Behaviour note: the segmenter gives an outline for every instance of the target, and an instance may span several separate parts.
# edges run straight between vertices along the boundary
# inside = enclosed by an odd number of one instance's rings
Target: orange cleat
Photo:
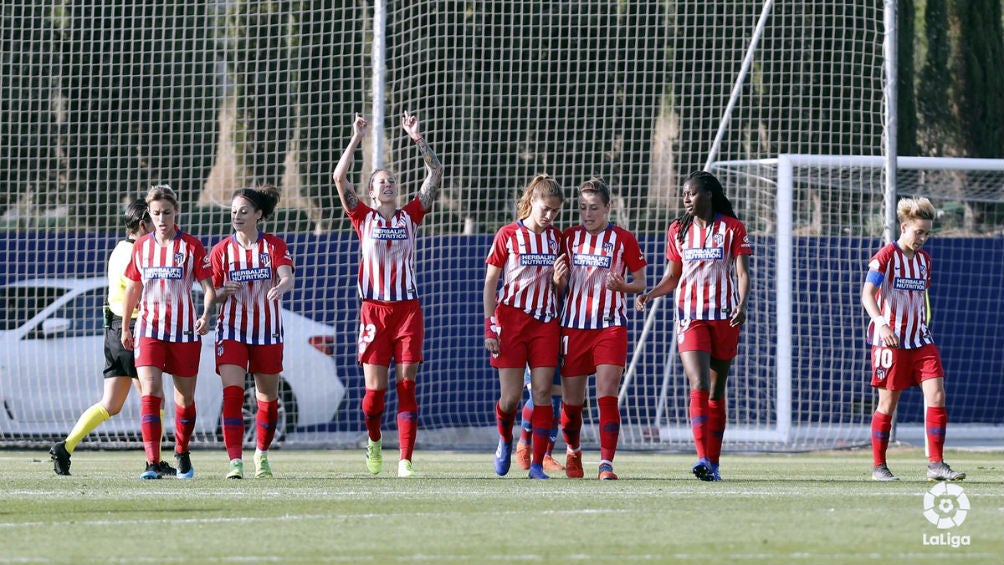
[[[519,442],[516,449],[515,459],[517,463],[522,469],[527,470],[530,468],[531,458],[531,446],[527,443]]]
[[[568,478],[576,479],[577,478],[582,478],[584,475],[581,458],[581,451],[574,451],[576,452],[569,451],[566,455],[565,473]]]
[[[618,478],[616,474],[613,471],[612,465],[607,463],[599,465],[598,480],[617,480]]]
[[[565,467],[562,465],[550,455],[546,455],[543,460],[543,467],[546,472],[557,472],[564,471]]]

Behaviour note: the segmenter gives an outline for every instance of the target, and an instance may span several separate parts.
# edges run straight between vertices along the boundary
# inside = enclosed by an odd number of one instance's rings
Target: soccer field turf
[[[890,466],[903,480],[892,484],[870,481],[870,454],[866,451],[787,455],[724,455],[722,483],[703,483],[690,476],[690,455],[622,452],[616,460],[620,481],[595,481],[596,454],[586,454],[587,479],[531,481],[515,466],[506,479],[493,476],[491,453],[417,451],[415,465],[420,477],[397,479],[394,457],[385,458],[385,474],[373,478],[366,472],[361,451],[275,451],[270,455],[275,479],[226,481],[227,464],[224,450],[194,451],[195,480],[140,481],[142,452],[77,451],[69,477],[55,476],[45,451],[0,451],[0,563],[130,563],[173,564],[259,563],[600,564],[723,563],[760,564],[999,564],[1004,562],[1004,458],[1003,454],[950,451],[945,456],[954,467],[970,474],[953,496],[930,498],[940,515],[960,517],[954,510],[968,498],[968,512],[960,525],[940,530],[925,517],[925,496],[935,484],[925,481],[923,451],[911,448],[890,449]]]

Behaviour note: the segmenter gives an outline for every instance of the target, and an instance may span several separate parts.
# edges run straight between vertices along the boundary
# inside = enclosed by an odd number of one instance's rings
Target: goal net
[[[862,177],[791,186],[799,221],[792,226],[792,249],[809,254],[824,281],[808,290],[793,281],[791,355],[783,358],[778,349],[776,167],[756,160],[784,154],[880,155],[882,138],[882,9],[877,3],[825,0],[775,3],[765,18],[762,4],[730,0],[503,2],[392,2],[378,19],[370,2],[115,1],[67,4],[28,0],[0,9],[0,158],[0,263],[0,445],[43,445],[65,435],[83,410],[101,398],[101,309],[105,261],[122,232],[123,204],[161,181],[175,186],[181,198],[181,227],[211,246],[230,232],[229,201],[236,188],[269,182],[282,190],[280,209],[264,228],[285,238],[295,258],[297,284],[284,302],[287,337],[280,438],[289,446],[354,446],[366,441],[359,407],[364,381],[355,360],[358,306],[355,287],[358,244],[330,182],[330,173],[350,136],[353,115],[380,109],[383,145],[364,144],[349,178],[361,188],[377,160],[396,174],[406,198],[416,193],[425,173],[419,153],[400,127],[400,113],[411,110],[446,168],[441,198],[423,224],[418,243],[418,277],[426,323],[424,363],[419,373],[420,448],[492,446],[498,382],[483,349],[481,301],[485,258],[495,229],[513,219],[515,196],[534,174],[548,171],[567,188],[561,227],[578,223],[572,188],[593,174],[605,177],[614,192],[612,219],[636,233],[649,262],[650,285],[664,269],[664,231],[681,210],[679,187],[687,172],[704,167],[730,99],[735,105],[717,152],[718,169],[754,240],[754,301],[733,375],[730,425],[756,446],[774,446],[785,420],[795,427],[854,428],[869,409],[856,333],[861,315],[848,291],[861,276],[861,256],[875,246],[881,203],[873,169],[850,167]],[[687,446],[684,388],[672,340],[672,315],[660,309],[650,318],[632,314],[629,330],[634,355],[622,398],[623,446],[642,449]],[[954,232],[931,243],[963,241],[961,257],[996,241],[977,233],[997,205],[990,195],[974,199],[967,175],[945,185],[959,194],[939,201]],[[203,351],[196,445],[219,447],[220,389],[209,342]],[[83,446],[137,445],[139,401],[134,393],[117,415],[90,435]],[[396,395],[390,392],[383,426],[394,443]],[[778,365],[792,364],[789,402],[778,386]],[[596,409],[586,411],[586,447],[596,446]],[[973,280],[964,295],[992,297],[990,280]],[[749,78],[735,80],[760,27]],[[976,301],[971,315],[958,311],[959,320],[981,320],[994,309]],[[812,379],[804,367],[825,368],[828,381]],[[808,311],[820,313],[816,324],[796,325]],[[173,425],[173,403],[167,402],[168,437]],[[793,253],[797,275],[808,259]],[[864,429],[840,432],[852,442]],[[990,389],[965,392],[979,400]]]

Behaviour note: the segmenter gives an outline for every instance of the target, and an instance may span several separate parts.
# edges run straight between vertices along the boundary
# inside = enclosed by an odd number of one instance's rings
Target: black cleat
[[[175,457],[177,461],[177,467],[176,478],[183,479],[190,479],[194,477],[194,469],[193,469],[190,457],[190,452],[187,451],[182,453],[176,453]]]
[[[176,476],[178,470],[165,461],[161,460],[158,465],[159,473],[163,476]]]
[[[159,471],[159,465],[156,463],[148,462],[143,473],[140,476],[141,479],[146,480],[156,480],[161,479],[161,475]]]
[[[51,460],[53,461],[54,472],[58,475],[70,476],[71,454],[65,449],[65,441],[60,441],[52,446],[49,451]]]

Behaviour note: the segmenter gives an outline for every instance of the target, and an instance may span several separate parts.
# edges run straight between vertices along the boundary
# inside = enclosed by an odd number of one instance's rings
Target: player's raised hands
[[[412,140],[417,142],[423,138],[421,133],[417,116],[406,111],[402,115],[401,122],[403,128]]]
[[[367,119],[362,114],[356,113],[353,123],[353,135],[361,138],[365,136],[368,131],[369,127],[369,123]]]

